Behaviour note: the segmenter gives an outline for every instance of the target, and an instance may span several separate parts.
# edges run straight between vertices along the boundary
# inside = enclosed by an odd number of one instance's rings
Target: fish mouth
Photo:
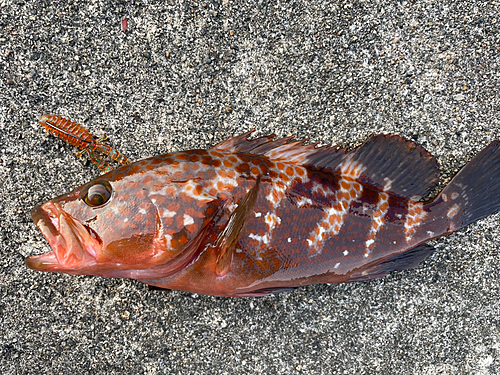
[[[30,256],[25,259],[26,264],[30,269],[41,271],[63,272],[76,274],[80,274],[78,270],[89,267],[96,264],[96,256],[97,252],[102,246],[102,242],[96,233],[64,211],[60,206],[51,202],[48,202],[40,206],[37,206],[32,210],[31,215],[34,222],[53,250],[40,255]]]

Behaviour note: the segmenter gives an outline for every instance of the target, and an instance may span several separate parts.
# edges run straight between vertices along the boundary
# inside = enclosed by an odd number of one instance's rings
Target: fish
[[[68,119],[62,117],[58,115],[48,115],[46,114],[41,116],[39,122],[48,132],[64,140],[74,146],[78,147],[81,151],[76,154],[80,157],[86,151],[91,160],[103,173],[107,173],[113,169],[103,158],[97,154],[98,151],[108,156],[119,163],[124,165],[130,163],[129,159],[116,149],[108,145],[101,143],[108,137],[105,135],[96,140],[88,130],[81,125]]]
[[[288,137],[280,139],[270,136],[250,139],[250,132],[226,140],[206,150],[188,150],[156,156],[121,166],[65,194],[34,208],[31,213],[33,221],[51,246],[51,252],[26,257],[26,265],[33,270],[82,275],[135,279],[152,287],[227,297],[257,297],[291,290],[305,285],[366,281],[384,276],[391,272],[413,269],[435,251],[428,241],[454,232],[500,210],[500,142],[495,140],[480,152],[438,194],[439,170],[437,160],[420,145],[396,135],[374,135],[358,148],[350,149],[329,145],[321,147]]]

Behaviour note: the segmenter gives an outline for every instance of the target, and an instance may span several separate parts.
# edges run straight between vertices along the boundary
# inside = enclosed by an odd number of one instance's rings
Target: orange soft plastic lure
[[[89,131],[79,124],[57,115],[43,115],[39,120],[41,125],[47,129],[50,133],[74,146],[78,147],[82,152],[76,154],[80,157],[83,152],[87,152],[92,162],[102,171],[106,173],[113,169],[97,152],[107,155],[112,159],[123,165],[129,164],[130,160],[120,152],[114,148],[101,142],[107,139],[106,135],[96,140]]]

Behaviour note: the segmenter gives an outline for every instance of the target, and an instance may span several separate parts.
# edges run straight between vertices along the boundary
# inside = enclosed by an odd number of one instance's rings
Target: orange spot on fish
[[[243,173],[249,170],[249,165],[246,163],[242,163],[244,164],[241,164],[237,166],[236,166],[235,170],[239,173]]]
[[[202,164],[206,165],[210,165],[212,160],[212,157],[210,156],[204,156],[201,161]]]
[[[145,210],[149,210],[151,207],[151,203],[147,202],[141,202],[139,205],[139,207]]]
[[[118,207],[118,211],[121,215],[126,216],[130,215],[131,212],[130,209],[128,209],[126,205],[121,205]]]
[[[170,211],[177,212],[181,207],[181,205],[177,202],[173,202],[171,203],[167,206],[168,211],[169,210]]]
[[[144,215],[140,213],[136,213],[138,214],[134,215],[133,220],[138,223],[143,221]]]
[[[237,161],[238,161],[236,157],[232,156],[229,156],[228,159],[233,163],[237,163]]]
[[[167,187],[165,191],[166,195],[168,195],[170,197],[174,197],[176,193],[176,189],[172,187]]]
[[[217,175],[217,174],[213,169],[212,171],[211,169],[206,171],[207,178],[208,180],[215,179]]]
[[[114,197],[115,200],[120,201],[125,201],[129,200],[130,196],[128,193],[122,193],[120,194],[116,194]]]
[[[135,181],[126,181],[124,185],[126,189],[136,190],[139,186],[139,183]]]
[[[352,187],[351,186],[348,182],[344,181],[342,181],[341,184],[342,188],[346,190],[348,190]]]
[[[299,167],[297,167],[295,168],[296,174],[297,174],[302,177],[303,175],[304,177],[305,173],[303,169]]]
[[[201,194],[203,190],[203,187],[201,185],[197,185],[195,188],[194,192],[193,193],[197,196]]]
[[[184,226],[184,219],[182,215],[179,215],[175,216],[175,218],[176,224],[178,229],[182,229]]]
[[[193,200],[193,198],[185,193],[183,192],[182,191],[179,195],[179,197],[183,202],[187,203],[191,203]]]
[[[294,169],[292,167],[288,166],[286,170],[286,174],[289,176],[295,175],[294,174]]]
[[[159,181],[157,182],[153,185],[151,189],[153,190],[151,191],[158,191],[162,189],[164,185],[163,184],[163,183]]]
[[[285,165],[283,163],[279,162],[276,164],[278,169],[282,171],[285,169]]]
[[[227,176],[226,171],[221,169],[221,170],[218,171],[218,175],[223,178],[225,178]]]
[[[260,170],[256,167],[252,167],[250,171],[251,171],[251,173],[255,175],[259,175],[260,174]]]
[[[194,162],[198,162],[200,160],[200,156],[196,155],[192,155],[189,157],[189,161]]]
[[[162,205],[166,202],[166,198],[162,195],[151,195],[150,198],[155,200],[157,205]]]
[[[144,185],[148,185],[153,182],[153,177],[149,175],[147,176],[142,180],[142,184]]]
[[[141,189],[142,190],[140,190],[135,193],[135,197],[138,199],[143,199],[145,198],[147,194],[146,195],[146,191]]]
[[[196,233],[198,229],[198,225],[195,223],[189,225],[188,226],[187,224],[186,229],[189,233],[194,234]]]
[[[176,159],[182,160],[186,160],[188,159],[188,155],[184,154],[177,154],[176,157]]]

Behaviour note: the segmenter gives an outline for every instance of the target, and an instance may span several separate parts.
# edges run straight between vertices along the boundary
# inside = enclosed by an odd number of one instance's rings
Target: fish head
[[[139,278],[140,274],[159,266],[187,260],[182,254],[187,248],[199,246],[195,238],[199,233],[205,222],[205,217],[198,206],[198,216],[194,217],[186,216],[185,212],[190,212],[177,193],[187,183],[181,178],[179,182],[172,178],[165,167],[162,173],[154,173],[133,163],[117,169],[81,186],[68,194],[62,195],[34,208],[31,214],[34,222],[53,249],[47,253],[26,258],[26,264],[34,270],[86,275],[90,274],[111,277],[124,277]],[[170,182],[163,187],[171,195],[155,191],[160,177],[165,183],[165,177]],[[171,207],[175,207],[177,212],[173,212]],[[163,275],[167,272],[163,266]],[[148,271],[151,278],[153,271]]]

